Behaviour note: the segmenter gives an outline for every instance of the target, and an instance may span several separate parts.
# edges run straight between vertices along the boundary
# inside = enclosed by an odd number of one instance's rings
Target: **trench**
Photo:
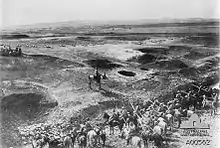
[[[93,59],[89,60],[83,61],[92,67],[95,68],[106,69],[106,70],[110,69],[109,70],[120,67],[124,67],[122,65],[118,64],[108,60],[109,59]]]

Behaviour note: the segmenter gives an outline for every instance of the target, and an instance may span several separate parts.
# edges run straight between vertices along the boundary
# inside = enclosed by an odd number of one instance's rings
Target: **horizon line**
[[[94,20],[90,19],[84,20],[85,19],[72,20],[62,21],[58,22],[60,21],[44,22],[39,22],[27,24],[15,25],[3,26],[2,24],[2,28],[0,24],[0,30],[3,30],[9,28],[16,27],[14,28],[19,27],[31,26],[40,25],[45,25],[60,23],[77,22],[82,22],[87,23],[92,22],[96,23],[94,22],[102,22],[104,26],[104,23],[109,22],[123,22],[130,21],[128,22],[139,21],[146,21],[155,20],[153,21],[159,20],[157,21],[161,20],[165,20],[165,19],[170,21],[171,20],[186,20],[191,19],[200,20],[198,19],[203,20],[216,20],[220,21],[220,17],[216,18],[218,17],[207,18],[203,17],[193,17],[181,18],[177,18],[166,17],[162,18],[154,18],[138,19],[134,19],[118,20],[114,19],[116,20],[111,19],[113,20]],[[164,21],[164,23],[169,23],[165,21]],[[158,23],[156,22],[151,22],[154,23]],[[163,23],[162,21],[161,23]],[[179,23],[181,23],[180,21]]]

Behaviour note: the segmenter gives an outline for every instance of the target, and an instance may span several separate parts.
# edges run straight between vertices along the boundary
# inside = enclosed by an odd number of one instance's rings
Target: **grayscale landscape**
[[[0,134],[2,147],[27,148],[31,147],[32,136],[49,130],[53,134],[57,134],[60,138],[71,130],[74,125],[88,119],[91,125],[95,126],[104,122],[102,116],[104,111],[111,114],[113,109],[120,111],[122,106],[126,107],[128,111],[132,109],[131,104],[139,104],[136,102],[151,100],[156,100],[165,104],[174,98],[178,90],[186,92],[190,89],[198,90],[196,89],[201,86],[209,93],[210,89],[216,88],[219,92],[219,20],[213,19],[193,19],[181,19],[126,21],[114,21],[110,22],[100,21],[78,21],[54,23],[44,23],[32,25],[20,26],[16,28],[1,29],[1,49],[5,45],[9,45],[13,50],[18,44],[21,48],[22,52],[21,56],[0,56],[1,100],[1,117]],[[214,116],[210,116],[210,110],[202,107],[195,110],[205,122],[210,124],[210,134],[213,140],[210,148],[216,146],[218,141],[215,137],[219,136],[220,130],[218,125],[219,119],[218,114]],[[106,148],[132,148],[132,146],[127,146],[126,140],[118,138],[119,131],[116,127],[115,134],[109,135],[109,129],[107,128],[107,133]],[[163,147],[172,148],[178,148],[183,147],[184,139],[178,136],[179,130],[174,123],[174,129],[170,131],[168,136],[171,140]],[[97,68],[101,74],[106,73],[107,79],[101,80],[101,90],[96,82],[92,82],[91,89],[89,86],[89,75],[94,75]],[[182,118],[182,122],[186,122],[187,118]]]

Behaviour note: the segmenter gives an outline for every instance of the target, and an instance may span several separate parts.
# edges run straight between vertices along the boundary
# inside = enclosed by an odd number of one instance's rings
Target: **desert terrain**
[[[43,24],[1,30],[1,44],[9,44],[13,49],[19,44],[22,49],[22,56],[18,57],[0,56],[1,116],[0,134],[2,147],[31,147],[27,137],[27,133],[37,126],[41,127],[48,126],[55,129],[61,129],[65,132],[71,124],[89,118],[92,123],[101,122],[101,117],[104,111],[111,113],[113,108],[119,109],[123,106],[129,106],[129,102],[134,102],[138,100],[158,99],[160,101],[166,101],[172,98],[177,89],[187,89],[191,83],[204,83],[211,86],[219,85],[219,22],[215,20],[188,20],[188,21],[165,23],[117,24],[95,24],[83,23],[75,26],[73,21],[69,23]],[[213,142],[211,147],[216,147],[217,138],[220,131],[218,124],[219,116],[211,116],[204,111],[202,115],[206,122],[210,123]],[[97,83],[92,83],[92,89],[89,88],[88,76],[95,73],[95,67],[98,67],[100,73],[106,73],[108,79],[101,81],[103,89],[99,89]],[[125,140],[119,140],[117,134],[113,135],[107,135],[106,147],[111,148],[124,148],[128,147]],[[170,143],[167,147],[184,147],[183,139],[177,137],[175,141]]]

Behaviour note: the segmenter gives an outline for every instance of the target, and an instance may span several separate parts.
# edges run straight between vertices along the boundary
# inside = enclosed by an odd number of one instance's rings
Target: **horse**
[[[159,120],[158,124],[156,124],[162,128],[163,135],[166,135],[167,133],[167,123],[163,120]]]
[[[114,128],[117,127],[119,128],[120,132],[121,133],[123,129],[124,124],[125,122],[123,118],[117,118],[119,119],[114,119],[108,122],[108,124],[110,127],[110,136],[112,132],[114,135]]]
[[[105,125],[109,125],[110,129],[110,136],[112,132],[114,135],[114,127],[118,127],[120,131],[121,134],[125,121],[123,117],[119,117],[117,114],[117,117],[114,118],[109,121],[110,117],[110,115],[109,115],[105,112],[103,116],[103,120],[104,118],[106,120]]]
[[[97,142],[100,144],[101,144],[102,147],[105,147],[106,139],[107,138],[106,135],[105,127],[98,127],[100,128],[96,128],[95,130],[98,136],[98,138]],[[102,140],[102,145],[101,143]]]
[[[105,121],[106,122],[109,120],[110,116],[110,115],[105,112],[104,111],[103,118]]]
[[[63,148],[63,142],[61,140],[55,139],[49,139],[48,145],[49,143],[49,148]]]
[[[86,148],[87,141],[86,136],[82,134],[83,135],[79,135],[78,138],[78,142],[79,148]]]
[[[165,115],[165,118],[167,122],[169,127],[171,128],[172,127],[174,123],[174,119],[172,114],[168,113]]]
[[[144,142],[142,138],[140,136],[136,135],[131,135],[131,130],[128,126],[123,129],[123,134],[125,138],[127,141],[127,145],[132,145],[133,148],[136,148],[134,147],[139,148],[143,148],[144,146]]]
[[[211,115],[215,115],[217,111],[217,109],[219,106],[218,98],[214,98],[214,100],[212,101],[210,101],[206,98],[204,98],[203,101],[203,108],[207,108],[211,110]]]
[[[48,142],[46,138],[44,136],[43,138],[35,139],[33,139],[31,143],[32,147],[33,148],[43,148],[47,146],[48,144]]]
[[[74,148],[74,146],[75,142],[78,135],[77,130],[79,129],[77,128],[73,129],[71,132],[71,137],[70,135],[72,142]]]
[[[63,141],[63,144],[64,148],[72,148],[74,144],[73,142],[72,144],[72,141],[71,134],[69,134],[66,136],[65,137]]]
[[[182,115],[180,111],[182,109],[178,108],[180,109],[174,109],[173,112],[174,113],[173,116],[174,121],[177,121],[178,125],[176,126],[179,128],[182,121],[181,120],[181,115]]]
[[[89,87],[91,90],[92,81],[96,81],[94,82],[98,83],[99,87],[100,90],[101,88],[101,79],[108,79],[108,76],[107,78],[106,73],[103,74],[91,75],[88,76],[89,83]]]
[[[32,140],[31,144],[32,146],[32,148],[43,148],[43,145],[41,139],[37,139],[39,140]]]
[[[212,103],[212,110],[211,115],[214,114],[215,115],[216,114],[218,110],[217,110],[219,106],[219,104],[218,100],[214,100]]]
[[[144,130],[141,132],[141,136],[143,140],[145,147],[148,148],[149,142],[151,138],[152,134],[152,132],[151,131],[147,129],[148,130]]]
[[[92,129],[93,130],[88,131],[87,136],[88,147],[93,147],[97,145],[99,136],[98,135],[96,131]]]

